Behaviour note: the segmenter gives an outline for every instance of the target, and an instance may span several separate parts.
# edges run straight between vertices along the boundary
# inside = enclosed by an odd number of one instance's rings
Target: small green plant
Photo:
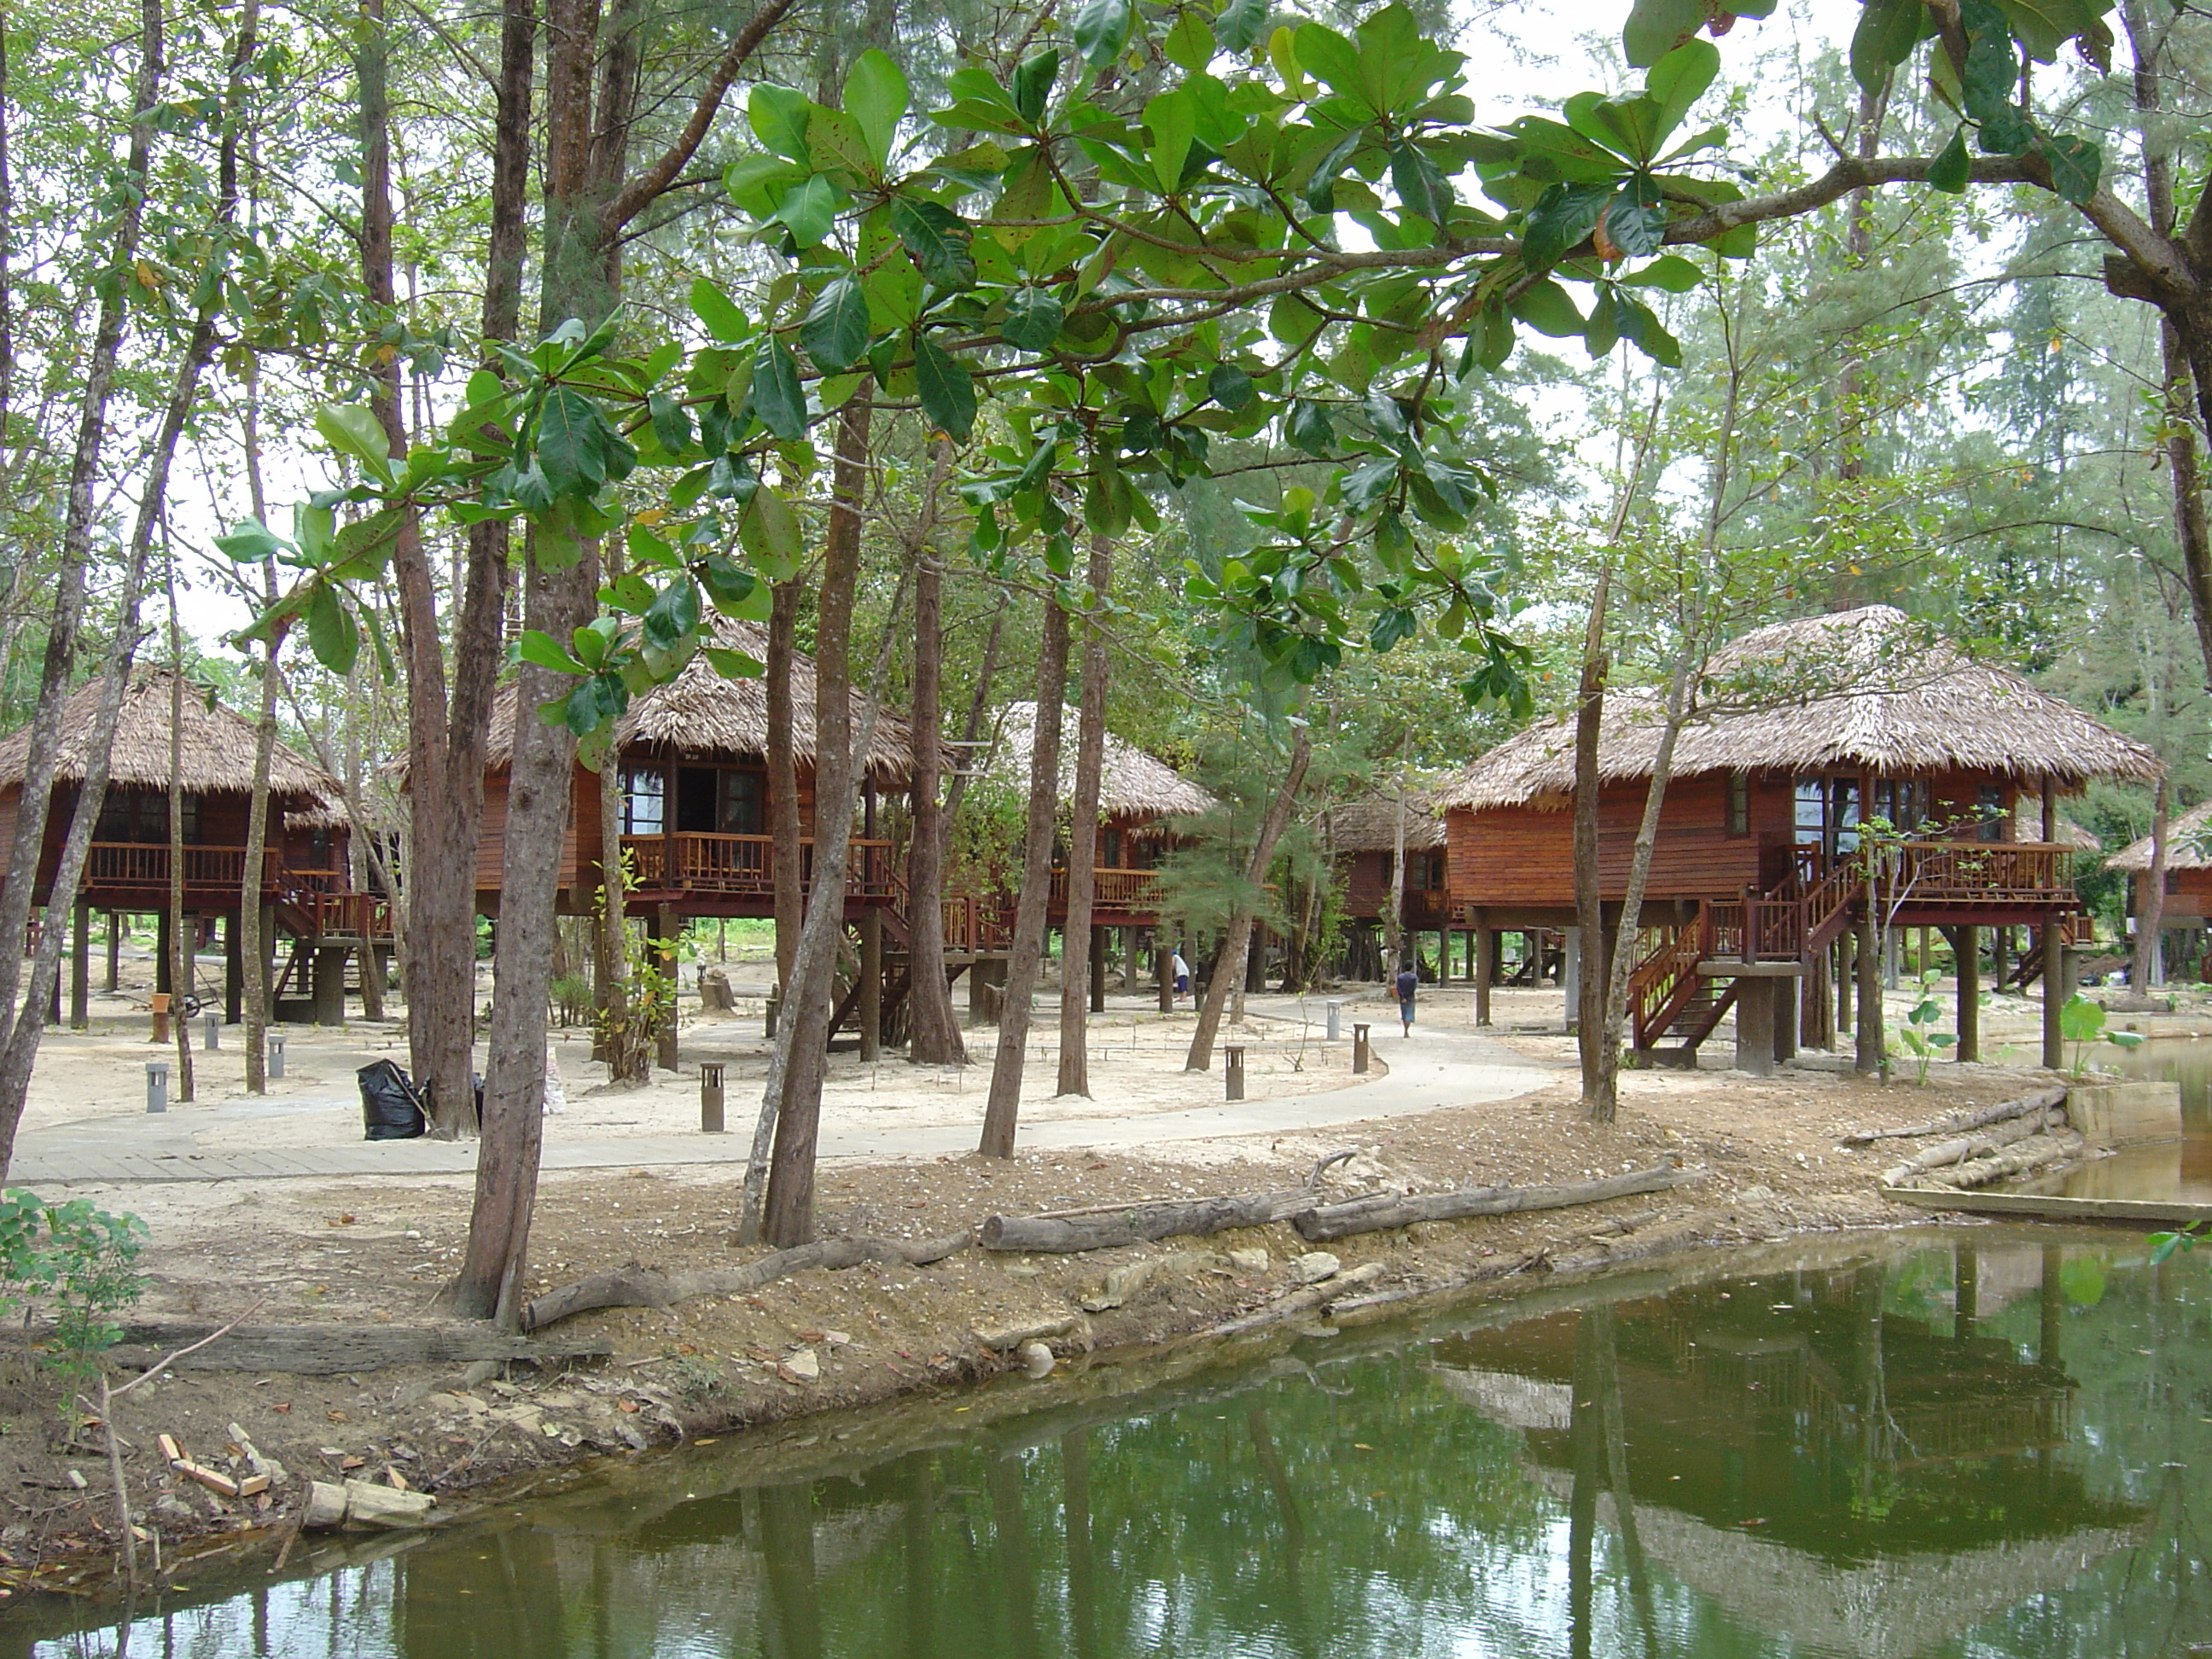
[[[585,1024],[591,1017],[592,994],[590,980],[581,974],[566,974],[554,979],[550,988],[556,1022],[565,1028]]]
[[[0,1277],[9,1300],[17,1305],[44,1304],[50,1312],[52,1330],[40,1349],[45,1364],[65,1377],[79,1381],[96,1371],[99,1355],[120,1339],[121,1331],[110,1316],[137,1304],[146,1283],[135,1267],[147,1237],[146,1224],[135,1215],[107,1212],[82,1198],[50,1205],[26,1189],[10,1189],[0,1195]]]
[[[2200,1241],[2206,1237],[2207,1222],[2192,1222],[2179,1231],[2156,1232],[2148,1236],[2152,1249],[2150,1260],[2153,1265],[2162,1265],[2178,1251],[2193,1254]]]
[[[1925,1086],[1929,1063],[1937,1054],[1955,1047],[1958,1040],[1955,1033],[1938,1032],[1930,1029],[1942,1015],[1944,1006],[1934,993],[1942,975],[1932,969],[1921,975],[1919,1001],[1907,1012],[1905,1024],[1897,1028],[1900,1042],[1917,1061],[1916,1085]]]
[[[2087,1074],[2087,1052],[2091,1046],[2106,1037],[2106,1012],[2102,1006],[2076,993],[2060,1009],[2060,1026],[2062,1039],[2075,1045],[2075,1058],[2070,1075],[2079,1078]],[[2116,1033],[2113,1036],[2127,1036],[2135,1041],[2121,1046],[2130,1047],[2142,1040],[2138,1033]]]

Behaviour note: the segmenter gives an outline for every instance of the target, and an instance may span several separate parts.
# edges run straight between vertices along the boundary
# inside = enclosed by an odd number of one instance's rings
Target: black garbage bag
[[[366,1139],[375,1141],[416,1138],[424,1134],[428,1124],[422,1103],[406,1072],[386,1059],[359,1069],[356,1073],[362,1105]]]

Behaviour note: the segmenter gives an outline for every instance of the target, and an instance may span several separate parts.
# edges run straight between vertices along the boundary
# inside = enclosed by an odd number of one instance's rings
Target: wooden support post
[[[75,905],[71,958],[70,1024],[74,1030],[88,1029],[89,970],[89,933],[91,922],[91,908],[88,900],[81,896]]]
[[[859,922],[860,940],[860,994],[857,1008],[860,1032],[860,1054],[863,1062],[872,1063],[880,1058],[884,972],[883,921],[881,908],[871,907]]]
[[[344,1021],[344,976],[350,948],[346,946],[321,945],[314,949],[312,958],[312,994],[315,1024],[320,1025],[342,1025]]]
[[[1854,1000],[1856,939],[1855,931],[1845,931],[1831,950],[1833,964],[1835,999],[1835,1029],[1838,1034],[1854,1030]]]
[[[1957,987],[1957,1042],[1954,1057],[1961,1063],[1978,1061],[1980,985],[1979,929],[1969,924],[1956,928],[1958,960]]]
[[[2011,927],[2000,925],[1991,930],[1991,967],[1990,983],[1993,991],[2002,993],[2006,987]]]
[[[270,1004],[263,1012],[264,1021],[273,1023],[275,1016],[276,942],[276,905],[272,902],[262,903],[259,934],[263,956],[263,982]]]
[[[1559,977],[1564,1005],[1563,1030],[1570,1035],[1577,1030],[1580,972],[1580,927],[1569,927],[1564,931],[1564,945]]]
[[[1492,1024],[1492,995],[1495,976],[1495,961],[1498,935],[1479,919],[1471,936],[1474,941],[1474,963],[1471,972],[1474,985],[1475,1024],[1486,1028]]]
[[[1089,969],[1087,984],[1089,1011],[1093,1013],[1103,1013],[1105,1010],[1105,984],[1108,960],[1107,941],[1109,929],[1094,924],[1088,931]]]
[[[1735,1067],[1750,1075],[1761,1078],[1771,1075],[1774,1068],[1776,1038],[1774,1014],[1776,981],[1771,977],[1753,975],[1739,979],[1735,1009]]]
[[[223,920],[225,960],[224,999],[224,1022],[234,1025],[241,1022],[244,984],[242,923],[240,915],[234,911]]]
[[[112,994],[119,991],[119,957],[124,913],[111,910],[107,915],[106,991]]]
[[[2041,1064],[2050,1069],[2062,1069],[2064,1062],[2061,1010],[2072,994],[2072,975],[2060,917],[2050,916],[2041,930],[2043,995],[2041,1032]]]

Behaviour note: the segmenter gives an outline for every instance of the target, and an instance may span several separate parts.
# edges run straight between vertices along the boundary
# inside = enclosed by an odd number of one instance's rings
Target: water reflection
[[[614,1484],[405,1549],[389,1560],[139,1620],[131,1650],[313,1659],[972,1659],[972,1656],[1357,1657],[1464,1654],[1717,1659],[1817,1655],[2148,1659],[2212,1639],[2199,1469],[2212,1468],[2212,1340],[2203,1263],[2154,1271],[2100,1244],[1986,1243],[1990,1232],[1668,1286],[1652,1276],[1477,1310],[1425,1330],[1364,1333],[1115,1400],[1079,1381],[1009,1397],[1036,1408],[968,1431],[940,1425],[888,1461],[759,1485],[760,1458],[740,1446],[694,1454]],[[0,1620],[0,1655],[113,1655],[114,1626],[40,1639],[37,1611]]]
[[[2168,1200],[2212,1202],[2212,1040],[2157,1039],[2133,1049],[2098,1049],[2093,1056],[2099,1067],[2131,1078],[2177,1082],[2180,1089],[2184,1133],[2179,1140],[2123,1149],[2112,1156],[2091,1162],[2053,1182],[2029,1183],[2028,1190],[2051,1190],[2070,1197]]]

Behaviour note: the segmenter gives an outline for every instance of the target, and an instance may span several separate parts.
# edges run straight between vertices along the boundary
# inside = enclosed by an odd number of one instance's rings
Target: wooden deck
[[[1935,1189],[1896,1188],[1883,1189],[1889,1199],[1916,1208],[2014,1217],[2057,1222],[2181,1225],[2212,1220],[2212,1203],[2172,1200],[2088,1199],[2022,1193],[1984,1191],[1949,1192]]]

